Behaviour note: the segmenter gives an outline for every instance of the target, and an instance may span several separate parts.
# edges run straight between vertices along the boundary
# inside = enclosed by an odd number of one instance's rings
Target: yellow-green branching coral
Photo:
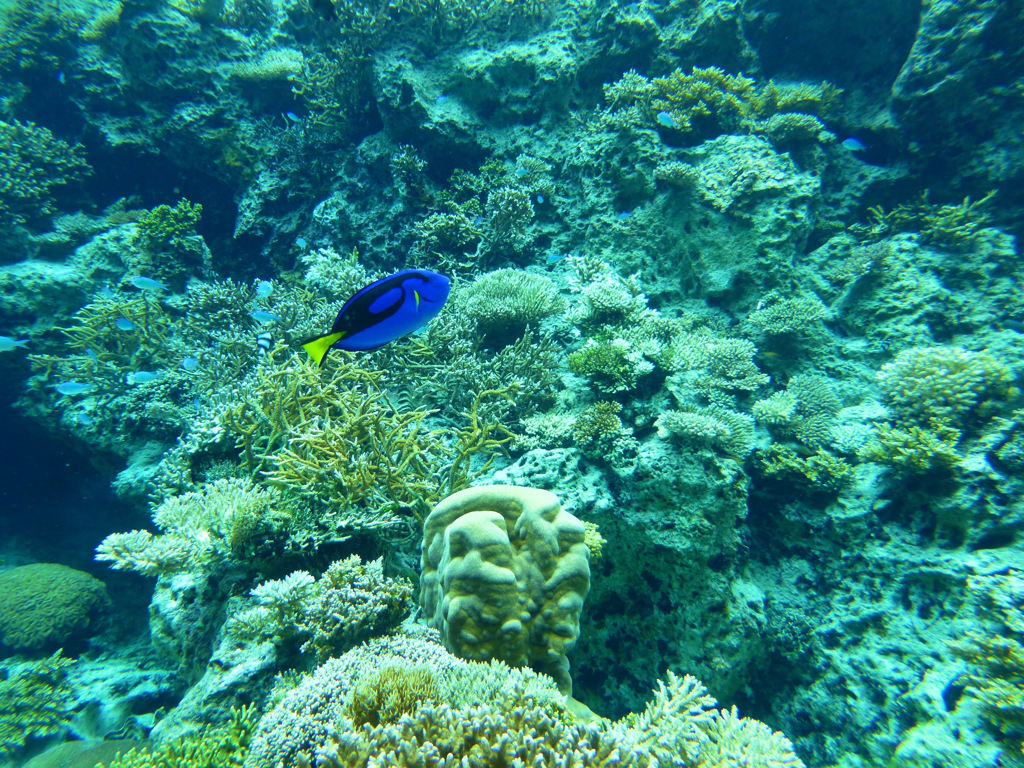
[[[0,757],[7,758],[33,738],[47,736],[61,731],[70,723],[74,704],[70,688],[67,682],[67,667],[73,662],[58,651],[51,656],[21,665],[0,682]]]
[[[247,755],[255,726],[259,718],[259,710],[251,705],[241,708],[231,708],[224,722],[205,726],[192,734],[176,737],[152,746],[137,747],[119,755],[115,759],[99,768],[187,768],[242,768]]]
[[[1008,746],[1018,753],[1024,751],[1024,572],[1012,569],[1004,573],[992,573],[970,577],[968,584],[970,591],[981,598],[980,614],[990,623],[989,630],[969,632],[966,638],[953,649],[970,664],[970,669],[958,681],[965,686],[965,694],[978,700],[982,705],[984,714],[997,729]]]
[[[7,228],[52,212],[57,187],[80,180],[90,170],[84,158],[84,149],[79,145],[71,145],[55,136],[46,128],[30,122],[9,122],[0,120],[0,177],[4,180],[0,190],[0,228]],[[7,41],[5,48],[12,43]]]
[[[915,347],[901,351],[893,361],[884,365],[876,376],[887,402],[905,424],[923,426],[934,423],[960,428],[971,426],[972,421],[983,414],[989,401],[1004,399],[1014,379],[1013,371],[1001,359],[986,351],[974,351],[956,346],[934,346],[930,347]]]

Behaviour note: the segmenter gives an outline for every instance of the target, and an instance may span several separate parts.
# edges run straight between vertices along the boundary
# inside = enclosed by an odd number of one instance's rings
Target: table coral
[[[461,657],[480,660],[500,659],[516,666],[528,665],[553,676],[565,691],[571,690],[567,653],[574,646],[579,633],[579,619],[590,582],[589,555],[582,522],[564,510],[555,494],[540,489],[497,485],[469,488],[449,496],[433,509],[424,524],[420,603],[427,618],[441,630],[447,646]]]

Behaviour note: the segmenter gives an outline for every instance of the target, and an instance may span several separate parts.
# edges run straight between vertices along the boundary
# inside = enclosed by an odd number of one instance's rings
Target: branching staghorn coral
[[[302,434],[306,427],[343,420],[357,403],[351,388],[357,387],[364,392],[381,380],[383,373],[362,369],[336,356],[322,373],[297,354],[292,354],[279,363],[276,354],[268,354],[242,392],[236,405],[224,412],[221,418],[221,426],[225,433],[235,441],[247,470],[256,475],[272,466],[271,457],[287,446],[290,438]]]
[[[101,374],[111,366],[120,374],[131,369],[150,369],[170,362],[167,346],[174,321],[159,300],[143,292],[135,295],[117,293],[109,296],[98,296],[75,314],[72,326],[61,330],[67,339],[67,346],[77,353],[87,354],[95,363],[97,372]]]
[[[284,447],[273,455],[269,469],[263,473],[271,484],[337,515],[337,528],[386,526],[400,522],[399,512],[408,509],[421,516],[436,486],[433,470],[444,460],[445,448],[437,433],[427,430],[423,423],[430,411],[397,412],[382,393],[369,390],[352,389],[337,393],[341,399],[332,404],[342,412],[338,418],[314,417],[296,428]]]
[[[410,518],[421,519],[433,503],[454,490],[462,487],[489,465],[488,460],[511,439],[511,433],[494,420],[481,414],[481,403],[488,398],[509,398],[513,388],[479,391],[465,416],[467,423],[456,428],[430,428],[426,422],[433,412],[421,408],[405,411],[397,408],[380,385],[384,373],[357,368],[339,354],[324,370],[296,355],[279,362],[267,358],[237,404],[225,411],[220,421],[226,434],[233,437],[248,471],[281,489],[299,517],[315,519],[314,527],[322,532],[390,526]],[[472,467],[472,462],[479,457],[484,467]]]
[[[909,204],[901,204],[889,212],[878,206],[868,209],[869,223],[858,228],[857,233],[868,240],[876,240],[901,232],[918,232],[922,243],[958,251],[968,251],[975,243],[983,230],[992,225],[988,204],[995,195],[994,190],[975,202],[968,197],[958,204],[941,205],[929,202],[927,190],[919,201]]]

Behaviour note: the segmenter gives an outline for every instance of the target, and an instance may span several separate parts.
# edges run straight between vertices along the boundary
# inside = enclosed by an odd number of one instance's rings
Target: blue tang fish
[[[303,342],[302,346],[321,367],[330,348],[335,348],[353,351],[374,349],[411,333],[426,324],[440,312],[450,293],[451,281],[447,276],[427,270],[408,269],[375,281],[356,292],[341,308],[329,333]]]

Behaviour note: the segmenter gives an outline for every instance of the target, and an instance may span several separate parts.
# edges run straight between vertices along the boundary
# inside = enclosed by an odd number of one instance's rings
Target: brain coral
[[[96,615],[110,602],[104,583],[86,573],[60,564],[37,563],[10,569],[0,575],[0,642],[12,649],[19,651],[60,646],[85,636],[93,626]]]
[[[565,693],[572,690],[566,653],[574,646],[579,634],[579,620],[590,580],[589,555],[583,522],[562,509],[557,496],[541,489],[501,485],[469,488],[447,497],[435,507],[425,521],[422,562],[421,603],[426,619],[439,629],[447,647],[458,656],[473,660],[499,659],[513,666],[530,666],[553,677]]]

